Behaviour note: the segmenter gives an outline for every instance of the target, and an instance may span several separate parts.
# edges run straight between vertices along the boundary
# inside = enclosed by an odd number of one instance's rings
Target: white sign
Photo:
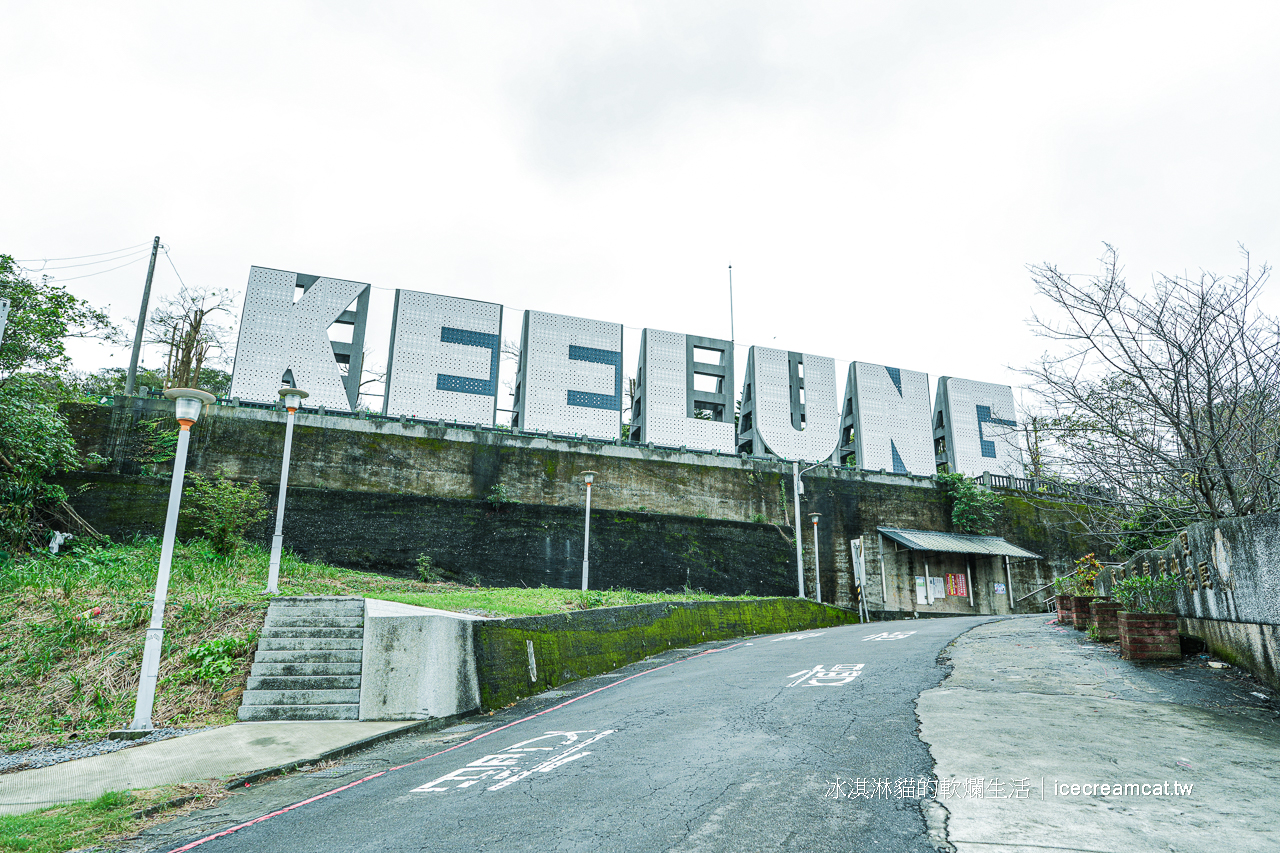
[[[842,407],[832,357],[751,346],[742,385],[741,415],[734,431],[734,342],[644,328],[630,423],[639,440],[671,447],[777,456],[787,460],[842,461],[854,454],[858,468],[922,475],[934,473],[938,464],[971,475],[991,472],[1022,475],[1011,388],[942,376],[931,421],[926,373],[861,362],[851,364]],[[370,284],[252,266],[246,292],[230,395],[249,401],[276,403],[283,384],[309,391],[308,405],[352,412],[358,401]],[[382,414],[492,426],[497,405],[502,305],[408,290],[397,290]],[[513,426],[522,430],[619,439],[623,413],[622,324],[534,311],[525,311],[515,392]],[[351,326],[350,341],[330,339],[329,328],[336,323]]]

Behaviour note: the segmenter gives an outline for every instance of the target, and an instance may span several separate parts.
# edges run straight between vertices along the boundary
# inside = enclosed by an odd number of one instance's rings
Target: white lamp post
[[[824,463],[816,463],[801,470],[799,462],[793,462],[793,475],[794,487],[793,491],[794,501],[797,567],[799,598],[806,598],[804,579],[804,572],[802,550],[802,535],[799,531],[800,499],[804,492],[802,475]]]
[[[589,578],[589,553],[590,531],[591,489],[596,472],[585,470],[582,474],[586,484],[586,506],[584,532],[584,550],[582,572],[582,591],[587,591]]]
[[[170,493],[151,619],[146,634],[141,674],[133,721],[127,728],[131,731],[145,731],[153,729],[151,717],[154,703],[163,636],[163,620],[181,497],[191,427],[197,419],[204,405],[214,403],[214,395],[198,389],[167,389],[164,396],[175,401],[175,415],[181,427],[176,448]]]
[[[820,562],[819,559],[818,543],[818,521],[821,513],[813,512],[808,514],[813,526],[814,551],[815,561],[815,589],[816,601],[821,603]]]
[[[278,579],[282,548],[282,529],[285,507],[295,414],[303,399],[309,396],[308,392],[292,388],[280,388],[279,393],[287,410],[287,416],[282,466],[278,497],[277,515],[270,556],[268,584],[264,594],[273,595],[278,594]]]

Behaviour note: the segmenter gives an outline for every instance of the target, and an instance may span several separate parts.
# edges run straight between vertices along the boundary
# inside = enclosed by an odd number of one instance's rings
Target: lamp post
[[[584,535],[584,548],[582,570],[582,591],[587,591],[589,580],[589,553],[590,531],[591,489],[596,472],[585,470],[582,474],[586,484],[586,501]]]
[[[151,718],[154,702],[163,635],[163,619],[169,579],[191,427],[196,421],[204,405],[214,403],[214,395],[198,389],[179,388],[165,390],[164,395],[175,402],[175,415],[181,427],[176,448],[170,493],[151,619],[146,634],[141,674],[133,721],[127,728],[131,731],[145,731],[153,729]]]
[[[282,529],[285,506],[295,414],[303,399],[309,396],[308,392],[292,388],[281,388],[279,392],[287,411],[287,416],[282,466],[278,497],[277,515],[270,556],[268,583],[264,594],[273,595],[278,594],[278,579],[282,547]]]
[[[799,462],[793,462],[793,478],[794,484],[793,493],[794,501],[797,567],[798,581],[798,592],[800,598],[806,598],[805,592],[803,558],[802,553],[802,535],[799,531],[800,497],[804,493],[802,478],[804,473],[817,467],[823,463],[816,463],[801,470]]]
[[[815,562],[815,587],[816,601],[821,603],[820,564],[818,546],[818,521],[821,513],[813,512],[809,514],[813,529],[814,550]]]

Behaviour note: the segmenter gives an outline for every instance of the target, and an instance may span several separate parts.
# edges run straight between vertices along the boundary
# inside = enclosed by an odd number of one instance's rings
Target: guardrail
[[[1064,483],[1059,481],[1036,478],[1022,478],[985,472],[975,480],[988,488],[1018,491],[1035,494],[1070,498],[1089,503],[1109,503],[1117,500],[1116,489],[1082,484]]]

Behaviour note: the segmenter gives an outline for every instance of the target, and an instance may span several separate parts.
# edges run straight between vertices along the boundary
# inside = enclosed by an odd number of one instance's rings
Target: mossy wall
[[[662,603],[541,616],[474,622],[474,637],[482,706],[486,709],[502,708],[522,698],[565,683],[609,671],[672,648],[680,648],[708,641],[823,628],[857,623],[857,616],[849,611],[791,598],[750,601]],[[527,644],[533,644],[537,679],[531,678]]]
[[[285,547],[334,563],[392,573],[407,573],[423,552],[456,579],[574,587],[581,572],[582,470],[598,471],[593,492],[593,584],[659,589],[691,585],[721,592],[796,593],[792,465],[779,460],[706,454],[434,424],[366,420],[302,413],[294,430]],[[878,526],[950,531],[950,506],[933,478],[821,466],[806,474],[800,513],[821,512],[817,545],[824,602],[854,606],[849,540],[862,537],[867,547],[869,609],[884,612],[1005,612],[1009,605],[994,592],[1005,572],[988,561],[973,565],[976,606],[954,597],[921,607],[914,600],[914,576],[923,573],[915,558],[886,549],[881,584]],[[97,470],[65,480],[78,512],[113,536],[160,532],[169,466],[151,423],[172,422],[172,403],[123,397],[116,406],[76,405],[64,407],[81,452],[96,452],[111,461]],[[274,497],[283,447],[283,411],[211,406],[193,429],[188,470],[258,481]],[[1008,493],[998,534],[1043,556],[1043,561],[1014,564],[1012,581],[1018,598],[1048,582],[1080,556],[1095,549],[1068,512]],[[808,594],[816,587],[812,529],[806,522],[802,541]],[[509,504],[485,501],[500,484]],[[1038,597],[1017,605],[1021,613],[1038,606]],[[266,537],[270,521],[254,535]]]

